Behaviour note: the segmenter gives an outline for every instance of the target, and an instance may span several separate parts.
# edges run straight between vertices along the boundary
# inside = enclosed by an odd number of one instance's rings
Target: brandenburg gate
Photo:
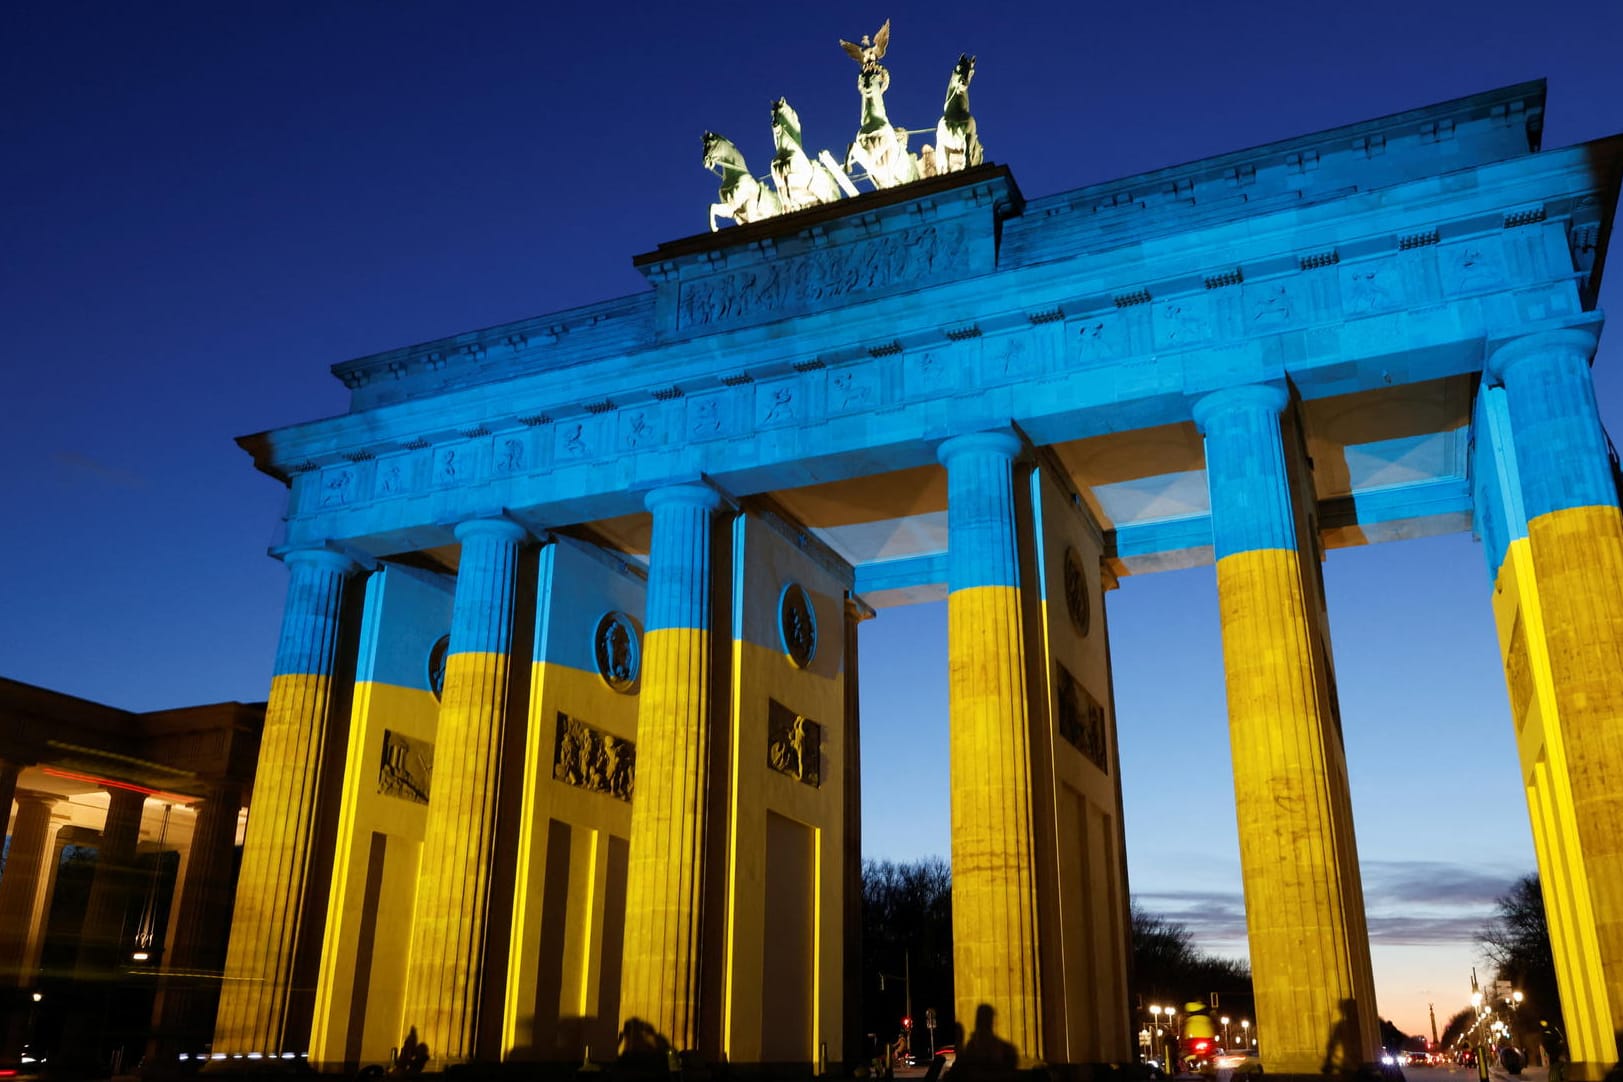
[[[723,136],[706,134],[703,160],[723,177],[711,229],[635,258],[649,286],[638,294],[341,363],[350,411],[242,439],[258,467],[290,487],[285,543],[274,549],[290,576],[214,1042],[216,1059],[306,1056],[324,1070],[380,1062],[414,1029],[434,1070],[459,1064],[613,1058],[819,1071],[856,1063],[860,884],[858,625],[889,605],[948,598],[954,961],[961,1064],[1071,1068],[1132,1059],[1121,779],[1113,708],[1106,593],[1123,576],[1215,564],[1260,1054],[1268,1074],[1319,1074],[1330,1034],[1344,1033],[1344,1069],[1375,1059],[1378,1023],[1320,562],[1335,548],[1470,528],[1483,544],[1577,1078],[1597,1078],[1615,1059],[1623,996],[1623,519],[1588,372],[1602,321],[1594,300],[1618,188],[1623,140],[1541,150],[1542,81],[1032,200],[983,151],[967,103],[972,57],[954,67],[934,145],[914,152],[883,112],[888,27],[847,50],[858,63],[863,123],[844,158],[807,150],[792,108],[775,104],[770,180]]]

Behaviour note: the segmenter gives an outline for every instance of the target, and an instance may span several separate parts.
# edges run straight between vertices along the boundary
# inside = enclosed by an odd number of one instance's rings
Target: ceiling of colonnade
[[[1328,549],[1469,529],[1466,471],[1473,377],[1455,376],[1300,402],[1299,415],[1312,468],[1323,541]],[[1139,574],[1211,563],[1209,503],[1202,438],[1191,421],[1055,443],[1048,447],[1104,531],[1116,574]],[[945,469],[931,465],[765,493],[772,502],[858,570],[858,591],[878,608],[943,597],[947,537],[947,489]],[[641,563],[647,559],[651,518],[643,512],[584,524],[581,532]],[[456,567],[457,547],[448,545],[428,553],[440,565]]]

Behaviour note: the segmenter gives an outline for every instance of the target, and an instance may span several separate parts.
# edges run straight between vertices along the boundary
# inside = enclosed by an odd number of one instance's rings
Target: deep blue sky
[[[641,290],[630,256],[703,229],[715,182],[698,164],[701,131],[727,133],[764,170],[770,100],[787,95],[814,145],[842,148],[858,122],[853,66],[836,45],[893,18],[891,117],[911,128],[934,125],[947,73],[961,50],[979,56],[972,102],[989,160],[1009,165],[1027,196],[1039,196],[1541,76],[1550,79],[1545,146],[1562,146],[1623,131],[1623,6],[1609,2],[1164,3],[904,4],[11,3],[0,10],[0,324],[5,348],[0,602],[3,675],[135,709],[265,695],[285,575],[263,552],[277,535],[284,493],[232,445],[236,435],[343,411],[346,398],[327,366],[342,359]],[[1428,998],[1445,1017],[1464,1003],[1473,929],[1492,897],[1533,864],[1479,546],[1460,536],[1334,553],[1325,566],[1383,1014],[1418,1033]],[[1133,889],[1149,907],[1182,915],[1213,950],[1244,951],[1214,583],[1211,568],[1128,580],[1109,600]],[[870,856],[904,858],[947,852],[944,631],[940,607],[888,611],[864,629],[865,846]],[[1595,364],[1604,417],[1623,426],[1617,336]]]

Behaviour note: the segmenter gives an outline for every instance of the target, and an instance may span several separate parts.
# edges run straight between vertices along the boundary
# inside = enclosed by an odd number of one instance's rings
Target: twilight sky
[[[934,126],[948,69],[963,50],[979,57],[971,99],[988,160],[1007,165],[1032,198],[1539,77],[1550,79],[1543,145],[1557,148],[1623,131],[1623,5],[1598,1],[1248,2],[735,5],[350,2],[23,2],[0,10],[0,330],[5,351],[0,493],[0,674],[137,710],[266,695],[286,577],[263,552],[277,537],[285,493],[232,444],[234,436],[344,411],[347,395],[327,367],[348,358],[642,290],[631,256],[703,229],[716,181],[699,166],[701,131],[726,133],[763,172],[771,146],[767,105],[782,94],[798,109],[809,145],[843,148],[859,121],[853,64],[837,46],[892,20],[890,116],[910,129]],[[1474,930],[1513,879],[1534,867],[1479,544],[1461,535],[1334,552],[1325,567],[1381,1013],[1414,1034],[1465,1004]],[[1147,907],[1185,920],[1208,950],[1245,952],[1213,569],[1130,578],[1109,599],[1132,889]],[[944,609],[886,610],[863,630],[865,852],[905,860],[948,850]],[[1623,427],[1623,346],[1614,332],[1595,363],[1604,418]]]

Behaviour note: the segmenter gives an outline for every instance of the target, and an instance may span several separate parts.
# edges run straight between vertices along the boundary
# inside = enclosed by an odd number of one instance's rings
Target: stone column
[[[124,925],[134,879],[135,857],[146,796],[143,792],[115,786],[108,786],[109,804],[97,848],[95,867],[79,938],[75,969],[79,979],[94,979],[119,966],[124,939]]]
[[[502,744],[510,668],[519,549],[528,534],[521,526],[501,518],[466,521],[455,530],[462,548],[453,605],[452,628],[435,745],[434,772],[422,847],[406,986],[404,1024],[415,1027],[438,1067],[467,1062],[476,1055],[476,1024],[481,995]]]
[[[345,585],[357,566],[345,555],[323,548],[290,550],[283,558],[290,570],[290,583],[268,703],[236,896],[214,1043],[215,1053],[277,1053],[304,1049],[284,1048],[292,973],[311,889],[308,877],[330,723],[330,705]]]
[[[16,785],[21,769],[20,765],[4,759],[0,759],[0,840],[9,834],[11,810],[15,795]]]
[[[1343,749],[1328,677],[1328,646],[1322,637],[1317,538],[1298,536],[1298,520],[1307,521],[1293,500],[1279,418],[1288,396],[1280,387],[1257,386],[1218,390],[1197,402],[1193,417],[1205,435],[1241,858],[1261,1057],[1269,1075],[1353,1069],[1374,1059],[1377,1020]]]
[[[1545,890],[1566,889],[1588,895],[1551,908],[1551,930],[1559,963],[1567,943],[1592,942],[1600,957],[1562,966],[1562,993],[1573,1044],[1573,1077],[1598,1077],[1617,1056],[1610,1035],[1623,1032],[1623,787],[1623,634],[1623,517],[1588,367],[1596,342],[1588,331],[1568,330],[1531,335],[1499,347],[1489,359],[1488,376],[1504,385],[1515,450],[1539,622],[1528,621],[1515,648],[1526,651],[1535,683],[1547,683],[1544,729],[1552,760],[1541,768],[1559,770],[1564,759],[1566,785],[1546,786],[1546,820],[1562,835],[1576,834],[1578,852],[1562,856],[1581,872],[1576,882],[1545,883]],[[1604,976],[1604,991],[1572,972],[1580,968]],[[1558,925],[1589,920],[1594,928],[1566,930]],[[1589,1016],[1610,1021],[1591,1027],[1579,1022]]]
[[[23,963],[25,971],[33,972],[39,968],[44,948],[50,913],[54,900],[54,893],[59,883],[62,855],[68,843],[62,836],[68,824],[53,821],[48,825],[45,846],[46,854],[39,879],[34,907],[34,924],[29,935],[30,945]]]
[[[0,1015],[0,1062],[15,1062],[27,1040],[29,1017],[24,1000],[17,992],[5,993],[4,989],[26,988],[35,982],[37,967],[30,963],[38,935],[37,916],[43,881],[48,881],[52,869],[46,860],[52,835],[50,816],[56,796],[19,789],[15,794],[18,809],[4,874],[0,879],[0,1006],[15,1005],[18,1009]]]
[[[621,1008],[622,1021],[642,1042],[664,1040],[677,1052],[699,1048],[701,934],[711,727],[712,601],[712,516],[721,503],[716,492],[702,485],[681,485],[649,492],[645,503],[653,515],[641,690],[638,710],[636,791],[632,806]],[[626,1052],[651,1051],[651,1046],[627,1042]]]
[[[195,981],[188,974],[219,970],[224,962],[224,947],[231,911],[231,877],[234,842],[241,802],[241,786],[230,784],[209,787],[206,798],[198,805],[184,873],[179,892],[174,932],[163,959],[165,975],[154,1009],[154,1034],[147,1051],[148,1065],[166,1069],[180,1051],[197,1052],[207,1043],[218,1001],[219,987],[215,981]]]
[[[34,976],[23,965],[30,954],[30,940],[35,924],[35,910],[42,878],[50,873],[44,861],[49,848],[51,809],[58,799],[53,795],[18,789],[15,793],[18,810],[4,873],[0,878],[0,987],[16,987],[31,984]]]
[[[872,609],[858,598],[847,593],[844,606],[843,694],[845,727],[843,741],[842,783],[844,787],[843,908],[843,1046],[839,1053],[848,1070],[867,1061],[866,1039],[861,1022],[863,989],[861,936],[862,920],[861,791],[860,738],[859,633],[861,622],[875,615]]]
[[[108,1022],[118,1001],[117,976],[127,943],[125,922],[137,878],[135,862],[146,793],[121,787],[108,786],[109,804],[97,844],[95,867],[79,936],[74,972],[76,982],[74,1007],[64,1022],[62,1046],[56,1057],[71,1070],[90,1071],[106,1068]]]
[[[937,453],[948,472],[949,523],[948,606],[951,806],[955,1007],[968,1042],[1008,1041],[1022,1066],[1044,1058],[1041,960],[1036,911],[1032,765],[1013,464],[1023,445],[1010,433],[983,433],[952,438]]]

